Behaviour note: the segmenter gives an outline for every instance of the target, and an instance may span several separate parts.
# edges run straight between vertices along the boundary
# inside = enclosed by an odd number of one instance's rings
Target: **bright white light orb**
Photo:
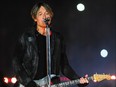
[[[11,80],[12,83],[16,83],[17,81],[16,77],[12,77]]]
[[[108,51],[106,49],[102,49],[104,50],[101,50],[100,55],[105,58],[106,57],[108,56]]]
[[[85,9],[85,8],[84,4],[80,3],[77,5],[77,10],[82,11],[86,10]]]
[[[4,81],[5,83],[9,83],[9,81],[7,77],[4,77]]]

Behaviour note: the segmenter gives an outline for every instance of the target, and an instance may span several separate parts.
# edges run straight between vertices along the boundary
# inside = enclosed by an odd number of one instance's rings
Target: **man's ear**
[[[32,18],[36,23],[37,19],[33,16],[32,17]]]
[[[37,22],[37,19],[32,19],[36,22]]]

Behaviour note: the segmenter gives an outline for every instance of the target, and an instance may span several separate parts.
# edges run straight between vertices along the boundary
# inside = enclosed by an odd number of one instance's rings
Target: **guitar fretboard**
[[[57,84],[51,85],[51,87],[66,87],[78,84],[80,83],[80,80],[78,78],[77,80],[67,81],[69,82],[64,82]],[[89,80],[94,79],[91,77],[86,78]]]

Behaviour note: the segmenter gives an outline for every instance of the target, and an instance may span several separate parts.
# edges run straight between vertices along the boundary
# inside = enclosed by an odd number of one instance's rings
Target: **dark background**
[[[26,30],[25,28],[32,25],[34,23],[33,22],[30,15],[30,11],[33,5],[38,1],[43,1],[48,2],[48,4],[52,7],[54,14],[53,22],[52,27],[63,34],[66,43],[67,49],[67,53],[69,61],[74,70],[80,75],[83,76],[87,74],[90,76],[96,73],[96,72],[102,74],[102,73],[111,74],[116,74],[116,12],[115,14],[116,8],[116,4],[115,0],[14,0],[1,0],[0,3],[0,72],[1,72],[6,76],[12,77],[14,75],[12,65],[13,54],[15,47],[14,48],[18,35],[19,37],[19,34]],[[115,81],[101,81],[103,82],[95,83],[91,82],[88,86],[89,87],[116,87],[116,85]],[[85,6],[85,11],[81,12],[77,11],[76,6],[79,2],[81,2],[86,5]],[[103,49],[107,49],[109,53],[107,57],[103,59],[100,55],[100,50],[102,50]]]

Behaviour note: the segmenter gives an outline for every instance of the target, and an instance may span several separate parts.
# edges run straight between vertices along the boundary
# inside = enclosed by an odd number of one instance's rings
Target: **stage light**
[[[12,77],[11,79],[11,83],[15,84],[17,81],[16,77]]]
[[[106,49],[102,49],[100,53],[101,56],[105,58],[108,56],[108,51]]]
[[[82,11],[86,10],[85,9],[85,8],[84,4],[80,3],[78,4],[77,5],[77,10]]]
[[[9,84],[10,83],[15,84],[17,81],[16,77],[8,78],[9,77],[4,77],[3,79],[4,83]]]
[[[9,78],[5,77],[4,76],[4,81],[5,83],[9,83]]]

